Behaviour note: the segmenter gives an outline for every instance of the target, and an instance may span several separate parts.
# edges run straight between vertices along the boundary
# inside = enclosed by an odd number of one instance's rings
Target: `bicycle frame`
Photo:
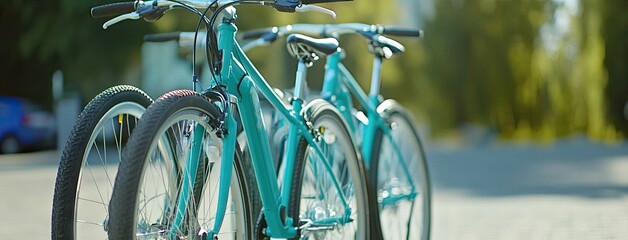
[[[391,129],[381,115],[383,110],[377,108],[380,104],[379,93],[381,78],[381,73],[382,57],[376,57],[374,58],[370,91],[368,95],[364,92],[355,79],[347,69],[341,62],[343,53],[341,50],[328,56],[326,62],[326,68],[321,95],[323,99],[333,102],[343,116],[347,121],[353,133],[355,133],[358,127],[353,121],[354,117],[352,112],[353,106],[351,95],[355,96],[358,102],[364,109],[368,117],[368,121],[362,122],[363,126],[363,140],[360,147],[362,155],[366,165],[369,166],[373,156],[371,156],[376,132],[379,128],[382,132],[384,137],[390,141],[394,142],[390,133]],[[415,187],[398,145],[392,143],[393,151],[400,157],[399,161],[407,179],[411,186],[411,193],[399,198],[403,199],[412,199],[416,196]],[[393,199],[393,203],[398,199]]]
[[[265,234],[272,237],[283,238],[290,238],[296,235],[292,216],[285,216],[288,206],[293,169],[299,136],[303,137],[311,146],[319,159],[323,159],[324,170],[332,176],[334,189],[341,193],[340,185],[331,173],[331,167],[327,161],[322,150],[315,144],[316,139],[301,112],[302,108],[302,101],[298,98],[293,99],[292,107],[286,106],[252,64],[235,39],[237,28],[233,23],[235,10],[233,16],[224,20],[218,27],[218,48],[223,52],[222,65],[222,70],[216,80],[218,85],[225,86],[231,98],[230,102],[234,107],[226,108],[226,125],[227,133],[224,139],[222,160],[220,171],[220,183],[218,187],[218,209],[214,226],[208,234],[213,239],[214,234],[219,232],[223,220],[228,199],[236,140],[236,122],[232,110],[237,105],[245,131],[252,158],[254,170],[263,206],[263,211],[268,227]],[[257,90],[290,122],[288,147],[286,151],[288,159],[282,185],[280,189],[263,120]],[[179,194],[175,226],[180,226],[189,200],[189,192],[193,189],[193,185],[198,166],[197,161],[186,161],[183,193]],[[351,212],[343,194],[338,194],[345,209],[345,216],[327,219],[320,222],[335,222],[341,224],[349,222]],[[193,148],[188,160],[198,159],[202,138],[201,134],[193,134]],[[300,61],[295,86],[301,89],[305,70],[304,63]],[[200,133],[204,129],[197,125]],[[178,231],[176,227],[171,232]]]

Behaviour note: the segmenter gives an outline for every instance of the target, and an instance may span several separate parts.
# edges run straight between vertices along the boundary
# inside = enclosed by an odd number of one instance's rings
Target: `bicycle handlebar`
[[[400,27],[376,25],[370,25],[359,23],[348,23],[344,24],[335,24],[331,25],[321,24],[298,24],[252,30],[241,34],[240,38],[244,40],[252,40],[242,48],[247,50],[254,47],[270,44],[280,37],[294,33],[298,33],[321,37],[329,37],[330,35],[336,37],[339,35],[351,33],[358,33],[369,40],[369,50],[373,53],[380,57],[390,58],[395,54],[404,52],[405,50],[402,44],[384,36],[386,35],[408,37],[423,37],[423,30]],[[386,47],[388,51],[383,51]]]
[[[279,36],[282,36],[293,33],[300,33],[322,37],[327,37],[331,35],[340,35],[356,33],[360,33],[366,37],[372,37],[372,35],[380,34],[392,36],[413,37],[421,37],[424,35],[422,30],[418,29],[391,26],[373,25],[358,23],[348,23],[344,24],[296,24],[270,28],[260,29],[249,31],[242,34],[243,39],[248,40],[262,37],[264,34],[274,33]]]
[[[95,18],[115,16],[135,11],[136,3],[137,2],[117,2],[119,3],[114,3],[98,6],[91,8],[91,16]]]
[[[239,4],[254,4],[272,7],[279,11],[286,12],[302,12],[315,11],[331,15],[335,18],[335,12],[320,6],[310,5],[306,5],[308,0],[277,0],[273,2],[267,1],[233,0],[180,0],[176,1],[162,0],[144,1],[138,0],[134,2],[125,2],[109,4],[93,7],[91,10],[91,15],[96,18],[117,15],[118,16],[104,23],[102,28],[106,29],[110,26],[127,19],[137,19],[142,18],[147,21],[151,22],[160,18],[166,11],[178,6],[179,7],[188,8],[205,9],[215,4],[219,11],[226,9],[221,7],[227,7]],[[343,1],[347,0],[309,0],[310,1],[332,2]]]
[[[244,32],[242,32],[241,37],[244,40],[250,40],[259,38],[267,34],[277,33],[277,31],[273,31],[273,29],[278,29],[276,28],[260,28],[262,29],[257,29]]]
[[[389,26],[383,26],[382,29],[382,34],[387,35],[395,36],[412,37],[422,37],[423,35],[423,31],[419,29],[415,29],[399,27]]]

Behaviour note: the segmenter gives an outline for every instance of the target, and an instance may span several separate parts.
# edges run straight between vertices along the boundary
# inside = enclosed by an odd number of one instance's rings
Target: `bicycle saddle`
[[[304,54],[309,54],[314,53],[320,56],[328,55],[336,52],[339,46],[339,42],[333,38],[328,38],[318,39],[299,34],[290,34],[286,40],[289,46],[288,49],[291,55],[299,57]]]

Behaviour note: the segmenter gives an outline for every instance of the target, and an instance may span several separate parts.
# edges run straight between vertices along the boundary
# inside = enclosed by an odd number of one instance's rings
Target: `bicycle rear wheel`
[[[364,164],[358,157],[346,124],[337,111],[332,105],[322,100],[314,100],[306,108],[306,117],[312,124],[313,128],[319,135],[315,141],[324,154],[326,159],[321,159],[304,138],[300,139],[297,151],[288,212],[295,219],[295,227],[299,227],[298,236],[309,239],[369,239],[368,232],[370,228],[370,221],[367,200],[367,188]],[[340,196],[345,197],[348,209],[341,203]],[[334,186],[334,181],[340,185],[340,194]],[[331,172],[327,171],[324,160],[331,168]]]
[[[64,149],[57,174],[54,193],[52,217],[52,239],[75,239],[106,238],[106,233],[104,225],[108,217],[108,204],[114,179],[120,159],[122,150],[131,132],[148,105],[152,102],[151,98],[139,89],[132,86],[122,85],[109,88],[98,95],[84,108],[77,121]]]
[[[213,230],[218,194],[217,189],[220,181],[231,181],[231,187],[225,219],[217,236],[221,239],[252,239],[254,212],[250,200],[250,189],[256,189],[249,180],[254,178],[246,175],[244,163],[239,151],[236,151],[232,179],[220,179],[221,152],[223,143],[214,124],[220,113],[219,109],[207,98],[188,90],[177,90],[166,94],[149,107],[132,135],[129,143],[123,154],[123,159],[115,184],[110,206],[111,212],[109,238],[114,239],[199,239],[205,231]],[[191,148],[194,134],[202,134],[202,141],[199,158],[191,161],[198,161],[198,170],[183,225],[178,227],[174,236],[170,236],[178,198],[184,185],[183,168],[187,163]]]
[[[377,112],[382,112],[390,126],[390,138],[383,133],[381,129],[377,130],[374,141],[371,164],[369,170],[369,182],[376,191],[371,193],[371,201],[376,202],[381,232],[384,239],[420,239],[425,240],[430,238],[431,214],[431,188],[425,153],[423,146],[411,115],[393,101],[389,100],[380,105]]]

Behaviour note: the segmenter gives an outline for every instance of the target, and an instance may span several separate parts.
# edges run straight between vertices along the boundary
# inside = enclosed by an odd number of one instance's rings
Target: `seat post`
[[[300,58],[298,63],[295,82],[294,97],[296,99],[301,99],[304,88],[304,84],[306,84],[306,78],[307,72],[306,59],[304,58]]]

